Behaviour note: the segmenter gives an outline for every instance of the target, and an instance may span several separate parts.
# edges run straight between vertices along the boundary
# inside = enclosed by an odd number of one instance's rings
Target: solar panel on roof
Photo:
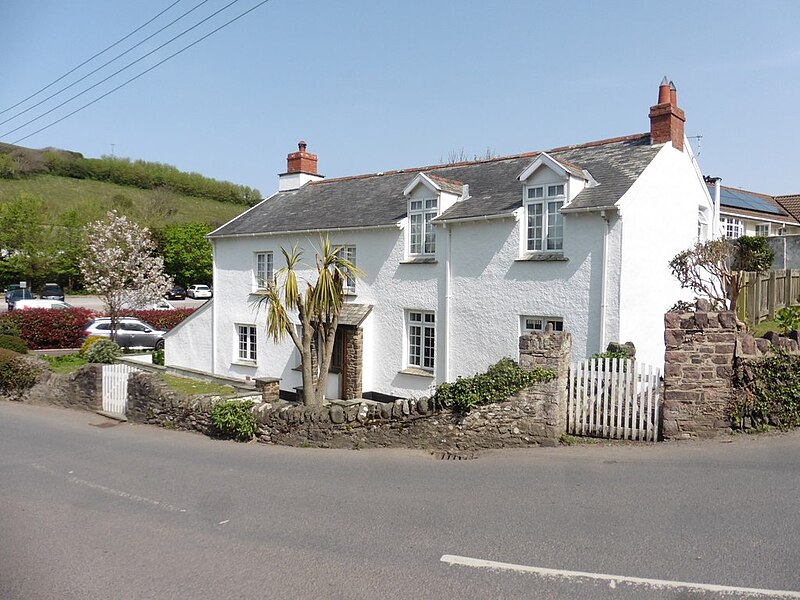
[[[785,214],[780,209],[759,196],[738,190],[732,190],[721,187],[720,194],[720,205],[728,207],[780,215]],[[714,192],[713,187],[708,187],[713,197]]]

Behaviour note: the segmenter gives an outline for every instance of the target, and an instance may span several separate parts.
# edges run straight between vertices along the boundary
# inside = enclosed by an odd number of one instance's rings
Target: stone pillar
[[[730,418],[731,406],[735,398],[733,377],[738,335],[742,326],[732,311],[708,312],[699,309],[697,312],[673,312],[665,314],[665,362],[663,408],[663,438],[668,439],[699,437],[707,437],[730,430],[732,424]]]
[[[353,328],[348,328],[346,332],[346,344],[344,349],[345,357],[346,373],[342,373],[346,378],[345,395],[345,399],[360,399],[362,395],[363,353],[363,332],[361,328],[357,327]]]
[[[556,372],[556,377],[551,381],[537,384],[525,391],[525,395],[536,404],[535,432],[544,437],[557,439],[566,432],[567,402],[567,391],[571,346],[571,334],[567,332],[547,332],[522,335],[519,340],[519,363],[521,367],[531,370],[536,369],[550,370]]]
[[[255,378],[255,389],[261,393],[263,402],[270,403],[274,403],[279,401],[280,387],[280,378]]]

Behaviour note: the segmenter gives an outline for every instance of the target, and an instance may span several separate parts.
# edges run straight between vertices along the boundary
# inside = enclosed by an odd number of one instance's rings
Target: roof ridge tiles
[[[624,142],[644,139],[650,136],[649,132],[593,141],[572,145],[563,146],[541,151],[533,151],[491,158],[440,164],[395,170],[324,179],[310,182],[306,185],[317,186],[337,182],[348,181],[408,173],[417,173],[463,166],[484,164],[524,158],[532,158],[544,153],[548,154]]]

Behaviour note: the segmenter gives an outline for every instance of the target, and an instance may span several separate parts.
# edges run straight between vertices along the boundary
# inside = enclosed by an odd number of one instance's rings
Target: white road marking
[[[225,524],[229,522],[231,520],[224,520],[220,522],[219,521],[219,525]]]
[[[726,594],[737,594],[746,596],[800,599],[800,592],[795,591],[775,590],[730,586],[714,584],[695,583],[596,573],[555,569],[514,564],[445,554],[440,558],[441,562],[453,565],[528,573],[545,577],[565,579],[587,579],[608,581],[610,587],[614,588],[621,583],[626,583],[635,586],[643,586],[655,589],[676,589],[715,592]]]
[[[167,503],[151,499],[124,491],[118,490],[73,476],[64,476],[40,464],[34,463],[30,466],[39,471],[44,472],[57,477],[61,477],[74,484],[79,485],[111,495],[119,497],[136,502],[146,504],[170,512],[186,512],[186,509],[179,508]],[[74,471],[68,471],[69,475]]]

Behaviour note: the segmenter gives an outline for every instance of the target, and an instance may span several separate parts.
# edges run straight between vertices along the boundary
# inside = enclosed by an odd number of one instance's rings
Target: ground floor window
[[[408,365],[418,367],[428,370],[433,370],[434,366],[435,336],[435,314],[430,311],[408,311]]]
[[[770,234],[770,224],[769,223],[765,224],[757,224],[755,227],[755,236],[768,237]]]
[[[257,333],[255,325],[237,325],[238,341],[238,357],[240,360],[257,361]]]
[[[743,234],[743,224],[739,219],[727,217],[725,218],[721,218],[722,233],[725,238],[734,239],[741,237]]]
[[[552,325],[552,330],[557,332],[564,331],[563,317],[530,316],[524,315],[520,318],[521,325],[520,329],[522,334],[534,332],[544,332],[548,325]]]

